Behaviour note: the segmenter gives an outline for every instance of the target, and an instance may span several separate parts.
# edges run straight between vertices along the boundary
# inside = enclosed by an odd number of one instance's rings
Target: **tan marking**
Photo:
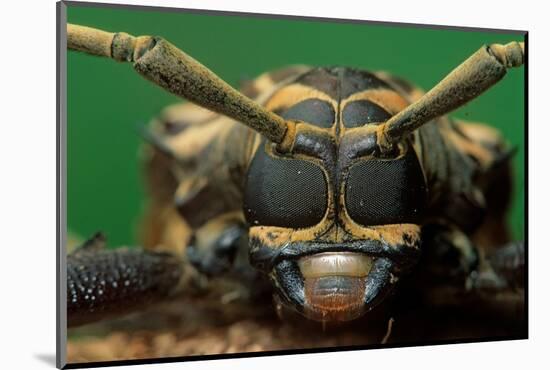
[[[493,153],[489,149],[485,148],[477,143],[465,138],[449,127],[450,128],[444,128],[445,133],[444,138],[452,143],[457,149],[465,154],[470,155],[474,157],[480,162],[483,167],[487,167],[491,165],[494,158]]]
[[[178,158],[191,158],[196,156],[204,149],[215,139],[220,135],[231,130],[232,126],[239,124],[231,119],[220,115],[219,118],[203,124],[192,126],[178,134],[173,136],[167,136],[165,139],[165,144],[172,149]]]
[[[463,133],[474,141],[491,145],[497,146],[503,143],[503,139],[501,133],[495,128],[481,123],[469,122],[461,120],[455,120],[458,124],[459,128]]]
[[[354,223],[349,223],[345,225],[346,232],[347,232],[357,239],[378,240],[386,243],[390,246],[400,246],[402,245],[417,246],[420,240],[420,226],[415,224],[399,224],[381,225],[365,227]],[[405,241],[405,235],[409,236],[410,241]]]
[[[319,240],[319,236],[323,233],[323,230],[328,228],[332,224],[323,220],[321,223],[313,227],[302,229],[296,229],[272,226],[254,226],[250,228],[249,235],[260,240],[265,245],[272,248],[279,248],[290,242],[301,242]]]
[[[253,83],[254,88],[259,92],[262,92],[267,91],[271,89],[275,86],[275,83],[271,77],[269,73],[264,73],[254,80]]]
[[[386,225],[372,226],[371,228],[379,234],[381,239],[391,245],[400,245],[409,244],[403,239],[407,235],[410,239],[411,245],[417,245],[420,241],[420,226],[415,224],[392,224],[390,225]]]
[[[276,91],[266,103],[265,106],[270,111],[287,108],[300,102],[309,99],[315,98],[323,100],[331,104],[335,112],[337,112],[338,107],[336,102],[328,95],[320,91],[310,87],[298,84],[292,84]]]
[[[413,247],[418,246],[420,239],[420,226],[415,224],[393,224],[364,227],[357,225],[346,225],[345,230],[354,237],[352,240],[376,240],[387,243],[390,246],[400,246],[407,245]],[[332,228],[330,233],[319,236],[316,232],[315,228],[302,229],[298,230],[272,226],[252,226],[249,232],[250,237],[257,238],[265,246],[276,249],[284,246],[285,244],[295,242],[309,242],[316,241],[342,243],[343,237],[338,241],[332,239],[337,235],[336,228]],[[405,241],[405,235],[409,237],[410,241]],[[348,238],[347,242],[351,241]]]
[[[160,117],[162,121],[175,122],[179,121],[191,124],[201,123],[215,118],[221,116],[216,113],[201,107],[192,103],[181,103],[177,104],[170,105],[162,110]]]
[[[256,97],[255,101],[259,103],[260,104],[265,106],[265,103],[271,98],[273,94],[282,88],[290,84],[297,77],[295,76],[299,74],[297,71],[296,75],[291,75],[285,79],[279,81],[272,86],[268,89],[264,91],[260,92],[260,94]]]
[[[164,228],[162,233],[160,246],[156,249],[171,252],[176,252],[181,256],[182,256],[189,241],[191,234],[191,228],[186,223],[175,209],[171,207],[165,216]]]
[[[242,212],[236,211],[220,215],[209,221],[195,231],[196,245],[199,248],[209,248],[221,235],[227,228],[237,224],[242,224],[244,220]]]
[[[144,241],[147,248],[152,250],[169,252],[178,256],[183,256],[192,232],[191,229],[173,206],[165,206],[167,207],[157,208],[154,213],[151,213],[151,218],[154,217],[153,222],[158,226],[153,233],[149,233],[149,240]],[[152,223],[148,226],[152,227]]]
[[[420,89],[414,88],[416,89],[412,90],[409,96],[409,97],[413,103],[414,102],[420,99],[425,93],[425,91]]]
[[[187,178],[180,182],[175,192],[174,198],[180,200],[191,200],[193,195],[197,193],[202,189],[208,184],[208,179],[204,177],[200,177],[194,176],[196,177]]]
[[[260,240],[262,244],[271,247],[276,248],[281,247],[285,244],[291,241],[292,235],[296,230],[288,228],[277,227],[273,226],[254,226],[250,228],[249,235]]]
[[[350,102],[360,100],[369,100],[380,106],[393,115],[404,109],[409,103],[406,99],[394,91],[386,89],[369,89],[371,90],[362,91],[354,94],[341,101],[341,111],[343,111],[346,105]]]

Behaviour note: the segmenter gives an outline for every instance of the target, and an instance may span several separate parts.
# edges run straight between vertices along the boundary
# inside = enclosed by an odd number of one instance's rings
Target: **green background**
[[[520,41],[524,38],[520,34],[454,30],[446,30],[370,24],[356,24],[294,19],[168,12],[143,8],[123,9],[94,8],[71,5],[68,9],[68,21],[111,31],[122,31],[136,35],[157,35],[165,38],[207,66],[233,86],[237,86],[239,81],[288,64],[342,65],[374,70],[384,70],[407,79],[424,89],[429,89],[451,70],[485,43]],[[142,172],[138,156],[141,142],[137,127],[146,123],[165,106],[180,100],[140,77],[129,65],[102,58],[68,52],[68,81],[67,206],[69,230],[84,238],[101,229],[108,236],[110,246],[137,243],[137,226],[145,201]],[[515,238],[524,239],[524,69],[511,71],[499,85],[452,115],[464,119],[489,123],[499,128],[510,143],[519,148],[514,160],[516,186],[510,222]]]

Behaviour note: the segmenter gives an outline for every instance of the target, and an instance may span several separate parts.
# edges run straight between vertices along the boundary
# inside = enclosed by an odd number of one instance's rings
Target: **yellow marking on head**
[[[420,238],[420,226],[415,224],[391,224],[387,225],[365,226],[359,225],[355,223],[349,223],[344,226],[347,233],[351,234],[354,238],[358,239],[377,240],[385,243],[391,246],[399,246],[406,245],[413,246],[418,245]]]
[[[335,112],[337,112],[338,107],[336,102],[328,95],[320,91],[310,87],[299,84],[291,84],[280,89],[273,94],[268,100],[265,105],[266,108],[271,111],[288,108],[302,101],[314,98],[326,101],[331,104]]]
[[[343,238],[344,234],[343,230],[332,222],[323,221],[317,226],[307,229],[295,229],[271,226],[255,226],[251,227],[249,233],[250,237],[256,238],[265,246],[276,249],[284,247],[287,243],[300,242],[311,242],[313,241],[339,243],[353,242],[355,240],[375,240],[385,243],[389,246],[408,246],[415,247],[419,245],[421,229],[419,225],[413,224],[401,224],[379,225],[366,227],[355,224],[344,226],[347,238]],[[321,235],[322,230],[319,226],[329,227],[330,231]]]
[[[370,227],[373,231],[377,232],[381,240],[391,245],[405,245],[403,244],[417,245],[420,241],[420,232],[421,230],[420,225],[412,224],[391,224],[389,225],[379,225]],[[406,235],[409,240],[408,241],[404,240]]]
[[[262,242],[266,246],[273,248],[279,248],[284,246],[285,244],[293,242],[304,242],[316,240],[319,241],[327,241],[322,235],[331,227],[333,223],[325,218],[320,223],[312,227],[301,229],[297,229],[273,226],[254,226],[250,228],[248,236],[256,238]]]
[[[410,104],[406,99],[394,91],[387,89],[370,89],[368,90],[362,91],[351,95],[342,101],[340,110],[343,111],[346,105],[352,101],[363,100],[370,100],[384,109],[393,116]]]

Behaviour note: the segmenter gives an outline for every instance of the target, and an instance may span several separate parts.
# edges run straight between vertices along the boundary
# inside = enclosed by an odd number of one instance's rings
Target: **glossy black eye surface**
[[[390,160],[384,159],[372,159],[356,163],[350,169],[346,184],[345,204],[349,216],[356,222],[364,226],[388,224],[409,223],[418,223],[426,206],[427,196],[427,189],[420,164],[413,150],[409,149],[402,158]]]
[[[244,202],[244,211],[247,222],[252,226],[275,226],[293,228],[303,228],[313,226],[321,221],[326,211],[327,203],[327,184],[322,169],[315,164],[301,160],[274,157],[265,152],[265,142],[262,142],[250,166],[245,187]]]

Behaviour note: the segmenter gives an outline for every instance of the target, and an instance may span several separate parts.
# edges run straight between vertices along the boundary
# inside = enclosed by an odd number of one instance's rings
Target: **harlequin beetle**
[[[192,102],[168,107],[144,135],[151,144],[148,163],[151,203],[143,225],[143,249],[103,250],[103,238],[98,235],[68,257],[68,323],[74,326],[134,310],[188,288],[199,275],[261,285],[268,279],[279,309],[288,309],[315,321],[334,322],[354,320],[378,305],[401,279],[424,258],[419,279],[433,297],[458,297],[439,293],[442,289],[497,300],[498,293],[522,288],[523,244],[507,244],[504,217],[510,179],[509,152],[499,134],[488,126],[451,119],[444,115],[483,93],[503,77],[508,68],[524,64],[524,43],[484,46],[427,93],[391,75],[341,67],[319,68],[296,66],[266,74],[236,91],[205,67],[161,38],[106,32],[82,26],[68,25],[67,48],[132,63],[137,72],[165,89]]]

